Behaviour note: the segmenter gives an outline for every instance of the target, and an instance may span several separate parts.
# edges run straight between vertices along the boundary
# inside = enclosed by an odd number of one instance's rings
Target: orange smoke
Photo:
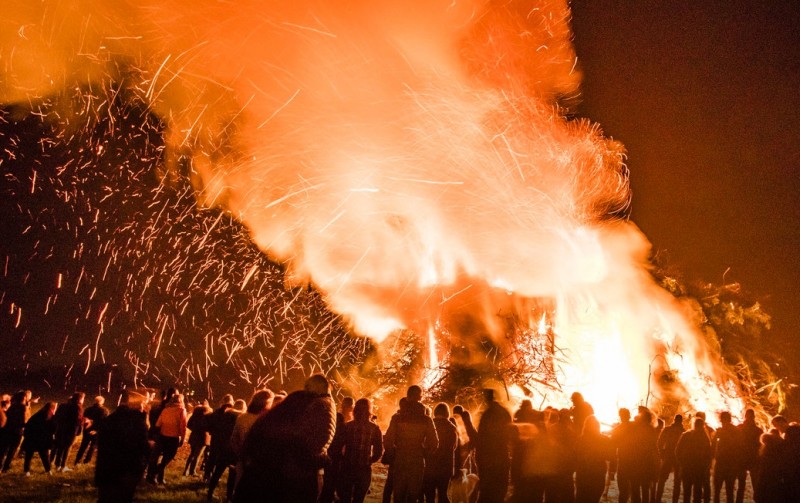
[[[579,80],[566,1],[365,1],[291,3],[254,1],[221,2],[171,1],[114,3],[112,7],[81,1],[34,4],[13,1],[0,25],[1,101],[25,102],[63,88],[102,79],[123,79],[167,122],[171,167],[181,155],[191,156],[193,181],[203,204],[224,206],[248,226],[257,245],[288,266],[290,281],[312,282],[325,293],[330,307],[350,318],[356,330],[380,340],[393,330],[406,326],[430,337],[428,359],[433,363],[442,356],[432,327],[446,325],[455,335],[450,347],[486,335],[503,350],[504,326],[496,320],[498,313],[511,313],[537,329],[543,313],[530,307],[537,298],[553,303],[548,328],[565,357],[555,370],[563,392],[529,386],[550,403],[561,404],[571,392],[580,389],[607,422],[619,407],[648,401],[652,374],[673,372],[697,409],[741,408],[721,365],[673,297],[656,286],[648,272],[649,243],[633,224],[607,218],[627,207],[630,197],[623,149],[588,122],[568,120],[559,104],[577,97]],[[480,321],[473,333],[458,324],[465,316]]]

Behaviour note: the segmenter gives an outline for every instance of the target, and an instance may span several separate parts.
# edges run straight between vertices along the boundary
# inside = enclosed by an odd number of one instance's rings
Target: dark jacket
[[[310,498],[302,493],[308,491],[307,485],[316,483],[317,472],[327,463],[327,450],[333,440],[336,423],[335,407],[329,395],[321,395],[304,390],[291,393],[283,401],[256,420],[245,439],[242,458],[244,469],[243,475],[235,494],[236,501],[304,501]]]
[[[203,445],[207,446],[210,445],[210,435],[208,427],[208,420],[210,417],[210,409],[200,406],[194,408],[194,410],[187,423],[187,428],[190,430],[189,443],[192,447]]]
[[[453,476],[455,469],[455,456],[458,443],[458,434],[455,425],[446,418],[442,417],[435,417],[433,421],[438,441],[438,445],[436,449],[430,456],[426,463],[426,475],[433,477]]]
[[[91,421],[84,433],[97,431],[98,428],[101,422],[108,416],[109,412],[105,407],[95,403],[84,411],[83,416],[85,420]]]
[[[83,416],[82,407],[72,402],[68,402],[58,406],[54,417],[56,428],[56,438],[69,438],[80,434],[82,428]]]
[[[28,418],[28,413],[29,409],[23,404],[19,403],[13,403],[6,412],[7,420],[6,425],[4,429],[4,433],[10,435],[22,435],[24,427]]]
[[[345,424],[337,432],[329,450],[331,458],[340,457],[342,461],[342,466],[346,469],[356,469],[368,467],[379,460],[383,452],[383,437],[378,426],[367,418],[358,418]]]
[[[220,414],[213,413],[209,420],[208,426],[211,437],[211,450],[219,456],[220,463],[234,464],[236,459],[231,448],[230,441],[237,419],[242,412],[230,407]]]
[[[23,450],[28,451],[36,451],[49,449],[53,446],[55,431],[55,422],[53,417],[48,418],[48,409],[44,407],[34,414],[26,424],[24,430],[24,439],[22,445]]]
[[[95,478],[95,485],[112,484],[121,478],[135,477],[140,479],[143,475],[149,455],[148,432],[145,413],[125,406],[120,406],[102,422],[98,430],[97,459]]]
[[[512,435],[511,415],[505,408],[496,401],[492,401],[481,416],[477,432],[476,459],[480,475],[482,466],[510,466],[510,455],[509,446]]]
[[[409,463],[423,465],[424,459],[434,453],[438,446],[438,440],[433,421],[425,415],[423,406],[416,402],[409,402],[406,410],[393,416],[384,438],[385,448],[394,450],[394,457],[393,464],[402,465]]]
[[[693,429],[682,434],[676,447],[676,459],[683,472],[695,474],[703,473],[710,468],[712,455],[711,446],[707,435],[704,430],[697,430]]]
[[[660,433],[657,444],[659,456],[663,463],[675,463],[675,450],[681,436],[685,431],[683,426],[681,423],[673,424],[666,428]]]

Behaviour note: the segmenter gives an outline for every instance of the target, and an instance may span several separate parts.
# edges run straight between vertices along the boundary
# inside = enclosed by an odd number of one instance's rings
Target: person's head
[[[732,422],[732,416],[730,412],[728,411],[723,411],[719,413],[719,420],[721,424],[721,425],[725,426],[726,425],[730,425]]]
[[[755,413],[754,409],[747,409],[744,415],[744,419],[747,421],[755,421]]]
[[[653,421],[653,415],[651,411],[646,407],[639,406],[638,413],[636,417],[636,422],[643,425],[652,425]]]
[[[172,397],[180,393],[177,387],[170,387],[166,392],[164,396],[164,402],[169,404],[172,398]]]
[[[366,398],[361,398],[356,401],[353,407],[353,411],[354,419],[358,421],[368,421],[372,414],[371,406],[371,402]]]
[[[75,392],[71,397],[70,401],[74,404],[79,406],[83,405],[85,397],[85,394],[82,392]]]
[[[123,392],[121,399],[120,405],[134,410],[143,411],[148,401],[146,395],[129,390]]]
[[[789,425],[788,421],[783,415],[778,415],[774,417],[771,422],[771,425],[779,431],[782,436],[785,433]]]
[[[328,380],[324,375],[320,374],[315,374],[308,378],[305,383],[304,388],[307,391],[319,395],[326,395],[330,393],[330,384]]]
[[[450,410],[448,404],[444,403],[445,402],[440,402],[435,406],[434,410],[434,414],[433,414],[435,418],[444,418],[446,419],[450,417]]]
[[[197,405],[193,408],[192,415],[197,415],[201,416],[205,414],[208,410],[207,406],[202,404],[198,404],[200,405]]]
[[[183,395],[179,393],[176,393],[170,397],[169,402],[168,402],[170,406],[180,407],[184,407],[183,399]]]
[[[341,404],[341,411],[343,415],[347,415],[353,412],[355,402],[354,398],[350,396],[347,396],[342,399]]]
[[[422,388],[417,385],[413,385],[408,388],[406,395],[407,399],[413,402],[420,402],[422,398]]]
[[[706,413],[702,411],[698,411],[697,413],[696,411],[695,417],[698,418],[702,419],[704,422],[706,419]]]
[[[524,411],[529,411],[533,410],[532,404],[531,400],[527,399],[526,399],[521,402],[519,410]]]
[[[697,431],[704,430],[705,426],[705,421],[703,418],[696,416],[694,422],[694,430]]]
[[[585,420],[583,426],[582,433],[583,435],[600,434],[600,424],[598,420],[595,415],[589,415]]]
[[[105,398],[102,396],[99,395],[94,398],[94,404],[100,407],[104,406]]]
[[[681,425],[682,427],[683,421],[683,416],[680,414],[676,414],[674,417],[673,421],[673,425]]]
[[[264,410],[268,409],[273,398],[273,393],[267,389],[263,389],[255,392],[251,398],[246,411],[251,414],[259,414]]]
[[[247,404],[246,403],[243,399],[236,399],[233,405],[233,409],[239,412],[244,412],[246,409]]]
[[[574,406],[577,406],[583,404],[585,400],[584,399],[581,393],[577,392],[573,392],[571,396],[571,400]]]
[[[494,389],[488,388],[484,388],[482,391],[483,399],[486,404],[488,404],[494,402],[495,398],[495,393]]]
[[[232,406],[234,403],[234,399],[233,395],[229,394],[225,394],[227,395],[224,395],[221,401],[221,406],[227,406],[225,405]]]
[[[15,405],[24,405],[26,402],[25,396],[25,392],[23,391],[18,391],[11,396],[10,400],[10,404]]]
[[[620,408],[618,412],[618,415],[621,421],[621,422],[625,423],[630,421],[631,417],[631,413],[629,409],[625,408]]]
[[[453,415],[462,415],[464,410],[462,405],[455,405],[453,409]]]

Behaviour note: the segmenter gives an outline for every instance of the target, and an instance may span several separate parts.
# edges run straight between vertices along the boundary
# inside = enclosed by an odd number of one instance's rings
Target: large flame
[[[548,333],[564,356],[553,367],[561,392],[531,384],[528,388],[560,406],[575,389],[583,392],[606,422],[612,420],[618,407],[647,402],[655,374],[671,371],[682,384],[693,407],[706,410],[741,409],[723,369],[678,302],[654,283],[648,271],[648,242],[632,223],[607,218],[627,206],[630,196],[622,147],[587,122],[567,120],[558,102],[578,96],[579,75],[571,42],[566,1],[361,1],[331,2],[233,1],[69,2],[37,3],[21,0],[7,5],[0,27],[1,101],[26,102],[66,87],[108,78],[123,80],[147,99],[153,110],[168,122],[172,168],[183,154],[191,157],[193,179],[204,204],[225,206],[250,228],[255,243],[289,267],[291,281],[310,281],[326,293],[330,307],[352,319],[355,330],[380,340],[396,328],[409,327],[429,337],[428,360],[434,365],[448,348],[437,344],[435,327],[445,326],[458,337],[449,347],[487,334],[502,350],[504,330],[497,313],[513,311],[537,333]],[[546,317],[529,302],[542,299],[551,304]],[[479,320],[477,330],[464,329],[463,317]]]

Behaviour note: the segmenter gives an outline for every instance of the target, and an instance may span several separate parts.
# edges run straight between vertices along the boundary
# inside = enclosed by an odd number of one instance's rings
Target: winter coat
[[[329,395],[321,395],[304,390],[291,393],[284,400],[257,419],[246,436],[242,453],[244,472],[236,493],[236,501],[262,501],[267,494],[277,494],[272,501],[288,501],[286,491],[290,491],[299,483],[316,479],[316,474],[327,462],[327,450],[333,440],[336,423],[335,407]]]
[[[676,447],[676,458],[683,472],[687,474],[701,474],[708,470],[710,466],[712,455],[711,446],[707,435],[704,430],[695,430],[693,429],[682,434]]]
[[[47,408],[43,408],[33,415],[29,421],[25,424],[24,433],[24,437],[21,448],[25,451],[32,451],[49,450],[53,445],[56,425],[53,417],[48,418],[48,412]]]
[[[121,406],[101,423],[97,435],[97,459],[95,475],[95,485],[107,485],[123,478],[131,477],[142,478],[146,466],[149,454],[148,431],[145,412]]]
[[[203,445],[208,446],[210,443],[210,435],[208,429],[208,420],[211,414],[210,410],[200,406],[195,408],[187,423],[187,427],[190,431],[189,444],[194,447]]]

